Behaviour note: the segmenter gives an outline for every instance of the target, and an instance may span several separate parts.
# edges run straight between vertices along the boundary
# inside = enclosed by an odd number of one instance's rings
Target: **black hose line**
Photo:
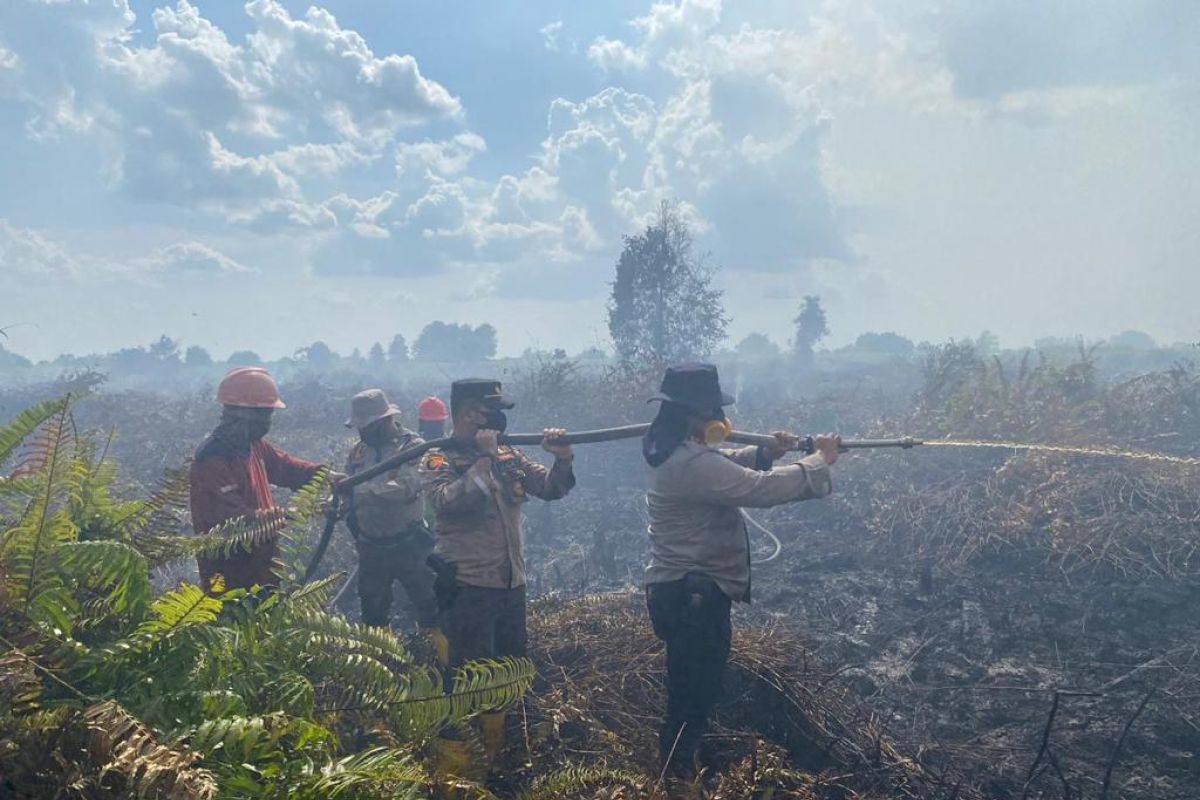
[[[325,524],[301,581],[306,584],[314,575],[329,545],[339,517],[341,495],[359,485],[422,457],[427,451],[454,443],[454,438],[448,437],[429,441],[399,453],[341,481],[334,490],[334,497],[326,516]],[[555,444],[590,444],[642,437],[649,428],[649,423],[596,430],[573,432],[554,440]],[[857,449],[890,448],[908,449],[924,443],[909,436],[897,439],[843,440],[841,449],[845,451]],[[777,439],[771,435],[735,431],[727,438],[730,442],[748,445],[774,445]],[[541,444],[544,437],[541,433],[501,434],[498,440],[499,444],[528,446]],[[795,451],[812,454],[815,450],[814,436],[801,437]]]
[[[343,492],[423,456],[429,450],[453,443],[453,438],[441,438],[403,451],[371,467],[345,479],[337,487],[336,492]],[[590,444],[642,437],[649,428],[649,423],[570,433],[554,441],[555,444]],[[843,440],[842,449],[899,448],[907,449],[922,444],[921,440],[910,437],[896,439],[876,440]],[[727,438],[730,442],[749,445],[773,445],[776,441],[772,435],[735,431]],[[498,440],[500,444],[529,446],[541,444],[544,436],[540,433],[501,434]],[[816,450],[813,436],[799,438],[799,445],[795,450],[811,454]]]

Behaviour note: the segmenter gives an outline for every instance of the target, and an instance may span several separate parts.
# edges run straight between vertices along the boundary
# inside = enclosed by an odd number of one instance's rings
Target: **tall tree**
[[[722,292],[711,287],[714,269],[705,258],[693,255],[691,233],[676,204],[664,201],[660,207],[657,220],[639,234],[625,237],[608,306],[608,327],[619,357],[626,364],[654,365],[707,355],[725,336],[727,322],[722,303]]]
[[[339,357],[322,341],[318,340],[307,347],[297,351],[297,355],[303,357],[310,365],[319,370],[327,369],[335,365]]]
[[[400,334],[396,334],[391,341],[387,352],[388,360],[392,362],[403,362],[409,360],[409,348],[404,336]]]
[[[829,334],[826,314],[820,303],[819,296],[808,295],[804,297],[802,306],[797,316],[793,321],[796,327],[793,349],[795,354],[804,364],[812,364],[815,345],[823,338]]]
[[[250,366],[259,366],[263,364],[261,357],[253,351],[245,350],[232,352],[226,363],[231,367]]]
[[[413,345],[413,353],[418,358],[445,361],[471,361],[488,359],[494,356],[497,349],[496,330],[492,325],[485,323],[473,328],[469,324],[448,323],[434,320],[423,328]]]
[[[163,334],[159,339],[150,345],[147,351],[149,356],[154,360],[164,364],[176,364],[180,362],[180,346],[178,342]]]
[[[472,332],[471,346],[473,359],[486,359],[493,358],[497,351],[497,332],[494,326],[488,323],[483,323],[475,328]]]
[[[386,361],[385,351],[380,343],[376,341],[369,350],[368,361],[371,367],[375,369],[382,368]]]
[[[187,367],[202,367],[212,365],[213,359],[207,350],[200,346],[194,345],[187,348],[184,357],[184,362]]]
[[[763,333],[754,332],[749,334],[737,344],[735,351],[739,359],[752,361],[771,359],[779,356],[781,352],[779,346]]]

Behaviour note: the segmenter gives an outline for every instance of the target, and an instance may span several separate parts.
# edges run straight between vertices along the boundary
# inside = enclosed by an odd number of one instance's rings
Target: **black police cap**
[[[505,399],[502,393],[502,386],[500,382],[492,379],[470,378],[454,381],[451,386],[451,404],[458,407],[463,403],[473,401],[481,401],[494,408],[505,409],[511,409],[515,404]]]

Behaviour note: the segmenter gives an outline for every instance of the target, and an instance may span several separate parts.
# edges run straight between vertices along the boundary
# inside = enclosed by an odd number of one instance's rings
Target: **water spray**
[[[907,436],[891,439],[848,439],[841,442],[843,452],[864,449],[910,449],[918,446],[999,449],[1091,457],[1118,458],[1183,466],[1200,466],[1200,458],[1126,450],[1110,447],[1095,447],[980,440],[925,440]],[[306,582],[311,579],[330,542],[339,514],[341,498],[354,487],[420,458],[430,450],[454,443],[454,438],[441,438],[406,450],[342,481],[335,489],[325,526],[302,580]],[[569,433],[550,441],[554,444],[589,444],[639,438],[648,431],[649,423]],[[778,446],[778,441],[774,435],[737,431],[733,431],[726,441],[737,444],[765,446]],[[529,446],[541,444],[545,437],[539,433],[502,434],[497,441],[506,445]],[[810,454],[816,451],[814,436],[800,437],[792,451]],[[778,555],[780,547],[777,538],[755,520],[748,519],[752,525],[766,533],[774,540],[775,553],[765,560],[770,561]]]
[[[1096,447],[981,440],[927,440],[920,443],[933,447],[979,448],[1000,449],[1093,457],[1117,458],[1189,466],[1200,466],[1200,458],[1179,456],[1141,451],[1130,451],[1112,447]]]

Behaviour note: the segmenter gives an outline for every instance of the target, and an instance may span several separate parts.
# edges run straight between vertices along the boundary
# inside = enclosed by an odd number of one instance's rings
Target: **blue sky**
[[[279,0],[163,4],[146,0],[9,0],[0,5],[0,292],[6,299],[0,325],[20,323],[7,346],[36,358],[143,344],[164,333],[223,354],[243,347],[278,356],[319,338],[342,352],[417,331],[432,319],[497,325],[503,348],[605,346],[604,300],[623,235],[639,230],[663,199],[677,199],[720,272],[735,341],[753,330],[784,342],[801,296],[820,293],[829,309],[835,345],[870,329],[935,340],[992,330],[1016,346],[1046,335],[1102,336],[1137,327],[1164,341],[1200,339],[1194,300],[1200,290],[1200,156],[1200,4],[1155,0],[911,0],[678,0],[674,2],[331,2],[318,6]]]

